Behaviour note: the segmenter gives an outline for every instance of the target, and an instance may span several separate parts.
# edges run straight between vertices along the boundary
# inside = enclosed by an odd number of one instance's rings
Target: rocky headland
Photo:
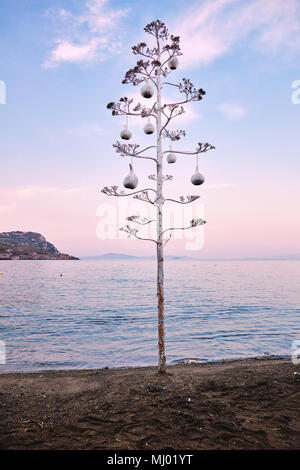
[[[13,231],[11,232],[4,232],[0,233],[0,260],[77,260],[78,258],[59,252],[53,244],[47,241],[45,237],[38,233],[32,232]]]

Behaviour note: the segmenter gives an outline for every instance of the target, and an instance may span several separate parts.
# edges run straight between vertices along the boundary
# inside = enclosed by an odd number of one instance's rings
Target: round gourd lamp
[[[127,128],[125,127],[120,133],[120,137],[124,140],[130,140],[132,136],[132,135],[131,131]]]
[[[171,164],[171,163],[175,163],[177,159],[177,158],[175,153],[169,153],[167,157],[167,162]]]

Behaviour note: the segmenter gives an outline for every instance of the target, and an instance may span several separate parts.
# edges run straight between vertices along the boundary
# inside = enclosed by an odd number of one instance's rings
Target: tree
[[[150,180],[156,181],[156,188],[147,188],[129,193],[126,193],[117,186],[103,187],[102,192],[109,196],[123,197],[130,196],[153,205],[157,208],[157,219],[153,221],[134,214],[126,219],[131,223],[120,228],[130,236],[143,240],[148,240],[156,244],[157,258],[157,288],[158,310],[158,371],[164,374],[166,365],[164,330],[164,260],[163,253],[164,245],[169,241],[173,230],[183,230],[202,225],[206,222],[201,219],[192,219],[187,227],[178,227],[163,228],[163,206],[168,201],[180,204],[188,204],[198,199],[199,195],[182,196],[177,200],[164,198],[163,191],[163,182],[172,179],[172,175],[163,175],[163,157],[167,154],[171,164],[174,160],[174,154],[197,155],[197,162],[199,154],[215,148],[207,143],[198,143],[195,151],[167,150],[163,150],[163,138],[169,139],[171,145],[186,135],[184,130],[169,130],[169,125],[171,121],[185,112],[183,105],[193,101],[201,101],[206,92],[202,88],[197,89],[189,79],[185,78],[177,85],[164,80],[178,65],[178,57],[183,54],[180,49],[178,36],[169,35],[167,28],[163,22],[156,20],[147,25],[143,30],[152,37],[152,46],[142,42],[132,47],[133,54],[141,57],[133,68],[127,71],[122,83],[136,86],[145,82],[140,94],[145,98],[150,98],[156,90],[156,100],[152,107],[147,107],[140,103],[133,103],[133,99],[123,97],[117,102],[108,103],[107,108],[111,111],[113,116],[139,116],[143,118],[154,118],[156,122],[156,144],[142,149],[138,144],[122,143],[118,141],[112,145],[121,156],[131,157],[131,163],[135,157],[153,160],[156,166],[156,173],[149,176]],[[178,91],[182,96],[177,103],[162,103],[162,89],[164,85],[177,87]],[[144,238],[140,235],[139,230],[130,224],[143,226],[156,221],[157,231],[157,239]],[[131,172],[124,181],[124,186],[131,189],[135,189],[137,185],[137,179],[130,164]],[[199,172],[197,164],[196,173],[191,177],[192,184],[199,185],[204,182],[204,178]],[[121,139],[130,140],[131,134],[126,125],[125,131],[121,132]],[[146,133],[153,134],[154,130],[148,120],[148,127]],[[155,149],[155,156],[149,156],[144,153],[151,149]]]

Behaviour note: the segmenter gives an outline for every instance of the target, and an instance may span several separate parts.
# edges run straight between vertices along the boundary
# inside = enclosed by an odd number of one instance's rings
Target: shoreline
[[[291,361],[291,355],[275,355],[257,356],[243,358],[239,358],[218,359],[210,361],[205,361],[201,362],[194,358],[184,358],[178,362],[173,361],[166,364],[166,368],[171,368],[175,366],[186,365],[214,365],[232,363],[236,362],[259,361]],[[137,366],[139,365],[112,366],[77,368],[63,368],[55,369],[57,368],[36,369],[21,371],[8,371],[0,372],[0,377],[4,375],[31,374],[38,374],[52,372],[59,372],[88,371],[96,371],[109,370],[114,371],[118,370],[147,369],[156,369],[158,365],[152,364],[154,365],[145,365]]]
[[[168,366],[166,375],[157,373],[156,367],[123,368],[113,369],[52,370],[28,373],[5,373],[0,375],[0,449],[101,449],[105,450],[220,449],[298,449],[300,428],[297,413],[300,403],[300,365],[295,365],[290,361],[271,358],[267,360],[250,358],[217,363],[183,364]]]

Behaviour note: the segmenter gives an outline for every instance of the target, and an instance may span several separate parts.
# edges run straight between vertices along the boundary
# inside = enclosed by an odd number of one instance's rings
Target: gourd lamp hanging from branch
[[[138,183],[138,179],[133,169],[132,163],[130,163],[129,166],[130,171],[128,175],[124,178],[123,185],[125,188],[130,189],[134,189],[137,187]]]
[[[151,98],[154,94],[154,90],[152,86],[150,84],[147,78],[145,80],[145,84],[141,89],[141,95],[145,98]]]
[[[192,176],[191,179],[192,184],[195,185],[200,185],[204,183],[205,179],[205,177],[199,172],[198,163],[198,153],[197,155],[197,162],[195,172]]]
[[[178,57],[171,57],[168,62],[169,68],[172,70],[174,70],[178,68],[179,62],[177,58]]]
[[[144,129],[145,134],[149,135],[153,134],[155,130],[155,126],[150,122],[150,118],[148,118],[148,122],[145,124]]]
[[[176,154],[171,152],[167,155],[167,162],[170,164],[175,163],[177,159]],[[172,142],[171,140],[170,149],[171,151],[172,149]]]
[[[130,140],[132,136],[132,134],[130,130],[128,128],[128,116],[126,116],[126,123],[124,129],[121,131],[120,136],[123,140]]]

